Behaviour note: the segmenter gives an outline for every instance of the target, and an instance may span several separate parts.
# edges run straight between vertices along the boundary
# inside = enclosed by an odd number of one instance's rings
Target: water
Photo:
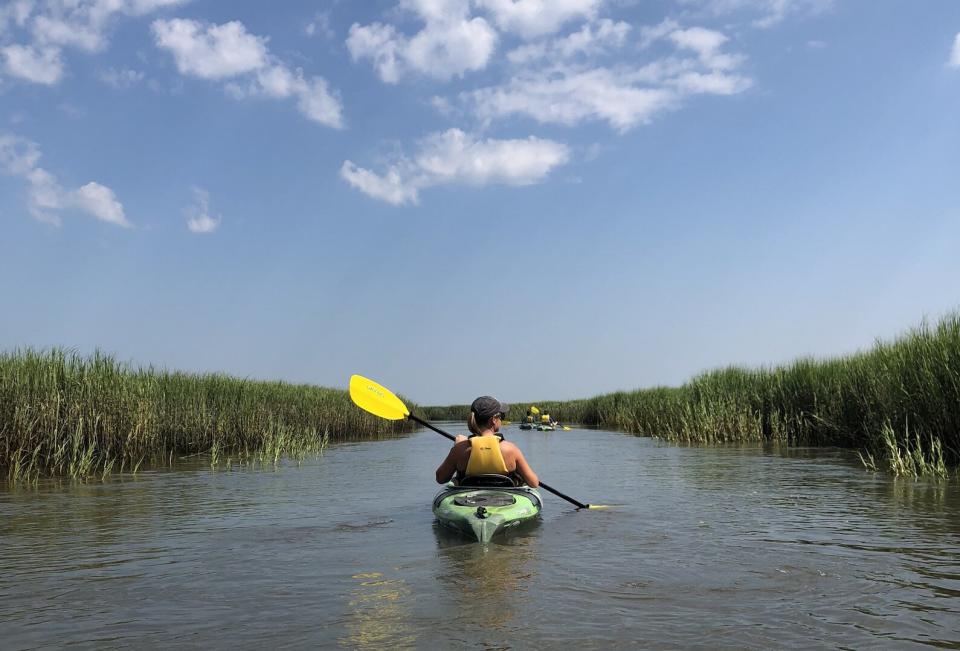
[[[523,432],[507,429],[544,481],[582,502],[621,504],[616,509],[580,511],[546,492],[542,522],[495,545],[470,544],[435,527],[429,505],[437,489],[431,477],[450,444],[428,430],[403,439],[331,446],[322,457],[272,468],[212,471],[193,459],[176,468],[82,484],[49,481],[36,488],[0,489],[0,647],[6,649],[61,648],[359,648],[656,648],[661,649],[960,648],[960,490],[956,484],[895,480],[863,471],[846,452],[746,447],[685,448],[611,432]]]

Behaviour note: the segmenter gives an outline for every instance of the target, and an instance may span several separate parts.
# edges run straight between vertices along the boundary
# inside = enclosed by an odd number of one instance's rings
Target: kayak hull
[[[484,543],[538,517],[542,507],[542,499],[537,490],[527,487],[463,487],[450,484],[438,493],[433,502],[433,511],[439,523],[445,527],[456,531],[468,538]]]

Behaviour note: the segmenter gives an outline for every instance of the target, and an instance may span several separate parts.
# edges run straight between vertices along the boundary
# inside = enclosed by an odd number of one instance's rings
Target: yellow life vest
[[[466,470],[465,475],[470,476],[484,474],[490,474],[509,475],[500,448],[501,436],[474,436],[469,439],[471,443],[471,451]]]

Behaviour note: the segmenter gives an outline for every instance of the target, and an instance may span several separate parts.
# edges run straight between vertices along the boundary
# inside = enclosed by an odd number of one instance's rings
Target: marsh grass
[[[704,373],[680,387],[614,393],[576,402],[579,412],[571,420],[672,440],[700,443],[732,441],[782,441],[791,445],[840,446],[859,450],[865,462],[899,475],[947,476],[946,466],[960,463],[960,315],[951,314],[932,326],[925,322],[891,342],[877,341],[871,349],[841,358],[819,360],[804,358],[783,366],[755,369],[733,367]]]
[[[661,387],[602,395],[584,400],[535,403],[560,421],[630,431],[635,434],[691,443],[756,442],[772,441],[805,446],[839,446],[858,450],[866,465],[901,475],[947,476],[946,467],[960,463],[960,315],[953,313],[932,326],[925,322],[891,342],[877,341],[870,350],[835,359],[803,358],[782,366],[762,368],[731,367],[702,373],[680,387]],[[428,415],[464,419],[468,406],[427,409]],[[509,416],[516,421],[522,417],[528,403],[517,403]]]
[[[104,476],[117,471],[136,471],[145,464],[168,464],[183,456],[208,455],[213,466],[225,463],[277,463],[283,456],[297,457],[321,451],[328,442],[361,436],[380,437],[399,431],[397,425],[374,417],[353,406],[346,391],[278,382],[259,382],[216,374],[199,375],[148,368],[131,368],[100,352],[87,357],[60,349],[37,351],[28,349],[0,355],[0,470],[11,480],[34,480],[41,476],[67,475],[78,478]]]

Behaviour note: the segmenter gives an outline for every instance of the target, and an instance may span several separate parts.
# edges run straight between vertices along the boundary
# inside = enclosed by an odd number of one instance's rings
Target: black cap
[[[505,404],[490,396],[481,396],[474,400],[471,406],[471,411],[475,413],[477,420],[481,422],[485,422],[497,414],[506,414],[509,409],[509,405]]]

